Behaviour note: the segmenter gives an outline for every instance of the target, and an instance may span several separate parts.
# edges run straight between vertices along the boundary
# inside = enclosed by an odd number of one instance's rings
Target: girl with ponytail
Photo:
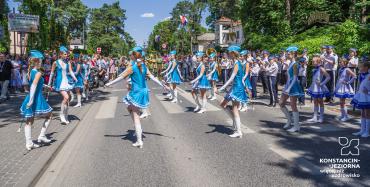
[[[164,87],[158,79],[152,75],[141,58],[143,53],[142,47],[134,47],[132,50],[131,57],[134,61],[132,62],[131,66],[128,66],[124,72],[120,74],[120,76],[114,80],[106,84],[105,86],[109,86],[114,84],[128,77],[131,79],[132,86],[127,95],[122,101],[129,106],[127,108],[132,118],[134,123],[137,140],[133,145],[135,147],[143,148],[142,133],[142,129],[139,116],[140,110],[148,108],[149,104],[149,90],[146,81],[146,77],[148,77],[161,86]]]

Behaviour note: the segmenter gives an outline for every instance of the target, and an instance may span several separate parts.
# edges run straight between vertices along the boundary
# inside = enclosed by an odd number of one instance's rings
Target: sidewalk
[[[83,103],[83,108],[75,108],[71,107],[69,110],[69,117],[72,122],[68,125],[61,125],[59,119],[59,107],[61,96],[57,93],[50,94],[49,99],[49,103],[53,109],[53,119],[49,127],[47,136],[53,140],[49,145],[45,145],[41,147],[28,152],[25,147],[25,142],[23,126],[21,132],[17,132],[18,127],[22,121],[22,117],[19,113],[19,108],[25,96],[24,92],[19,94],[12,95],[10,100],[0,104],[0,186],[30,186],[34,180],[42,170],[43,168],[59,149],[81,120],[95,101],[92,99],[87,103]],[[37,139],[44,119],[37,119],[36,117],[32,131],[32,137],[34,141]],[[74,105],[75,101],[71,104]]]

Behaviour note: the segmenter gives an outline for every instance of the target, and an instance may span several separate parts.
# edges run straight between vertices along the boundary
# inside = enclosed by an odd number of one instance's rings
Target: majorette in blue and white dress
[[[352,84],[345,84],[342,82],[346,82],[348,83],[350,81],[351,77],[347,72],[351,70],[348,68],[341,68],[339,71],[339,79],[338,79],[334,94],[336,96],[334,97],[343,98],[353,98],[355,94],[354,90],[351,85]]]
[[[86,63],[87,64],[83,63],[82,66],[83,70],[84,69],[83,73],[84,71],[83,77],[84,81],[88,81],[90,79],[89,68],[90,70],[90,65]]]
[[[211,89],[211,86],[208,79],[207,80],[207,76],[206,74],[207,70],[204,64],[202,63],[200,63],[196,70],[197,76],[199,76],[201,72],[202,67],[204,67],[204,71],[202,76],[195,84],[194,82],[193,88],[196,89]]]
[[[362,109],[370,109],[370,74],[367,74],[365,78],[360,84],[358,92],[356,93],[351,102],[351,103],[355,108]]]
[[[171,75],[169,73],[165,78],[164,76],[164,81],[168,83],[170,83],[171,79]],[[169,61],[168,64],[167,68],[169,72],[171,70],[173,62],[172,64],[172,61]]]
[[[245,69],[243,71],[243,67],[240,61],[236,61],[234,65],[234,69],[236,65],[237,67],[238,65],[238,71],[233,81],[233,83],[232,87],[225,97],[226,100],[230,100],[237,101],[241,103],[246,103],[248,99],[248,97],[245,91],[245,85],[243,84],[243,80]]]
[[[319,83],[321,83],[324,77],[320,69],[320,66],[313,68],[312,82],[310,86],[307,91],[307,95],[311,96],[313,98],[322,98],[330,96],[330,92],[325,84],[321,86]]]
[[[25,118],[29,118],[34,116],[35,115],[39,115],[46,114],[52,111],[52,109],[47,102],[42,94],[43,87],[44,83],[44,78],[42,77],[41,76],[36,87],[33,100],[32,106],[29,108],[27,108],[27,105],[30,99],[30,94],[27,95],[22,104],[20,109],[21,113]],[[30,73],[30,76],[29,85],[32,85],[36,75],[39,71],[36,69],[32,69]]]
[[[216,81],[216,83],[219,79],[219,77],[217,69],[216,69],[211,76],[211,80],[214,81]],[[214,62],[212,62],[210,67],[211,71],[213,71],[217,63],[215,60]]]
[[[67,73],[69,72],[69,63],[64,61],[60,59],[55,62],[56,64],[56,76],[53,89],[56,91],[68,91],[72,89],[73,89],[73,85],[70,84],[69,81]]]
[[[168,75],[170,78],[169,83],[173,84],[177,84],[178,85],[182,83],[180,76],[179,69],[178,70],[179,64],[175,61],[170,64],[172,64],[171,69],[173,68],[173,64],[177,63],[176,64],[175,67],[171,73],[172,74]]]
[[[144,62],[138,62],[132,65],[132,73],[130,76],[132,86],[129,92],[125,98],[123,100],[126,104],[135,106],[142,109],[148,108],[149,104],[149,90],[147,86],[145,77],[146,77],[147,72],[147,68]],[[143,63],[141,64],[142,70],[142,72],[140,72],[140,68],[138,67],[137,63]]]
[[[246,87],[250,90],[252,90],[252,85],[251,85],[249,72],[245,72],[247,71],[246,70],[247,63],[250,63],[247,61],[243,61],[245,62],[241,63],[243,67],[243,73],[245,77],[245,74],[248,73],[248,76],[245,78],[244,83]]]
[[[293,81],[294,75],[294,68],[296,67],[298,71],[299,67],[299,64],[294,61],[290,63],[287,72],[287,80],[286,84],[284,88],[284,90],[285,94],[290,85],[294,80]],[[291,96],[295,96],[299,97],[304,96],[304,95],[303,91],[299,83],[299,81],[295,81],[294,85],[292,85],[291,89],[289,91],[288,95]]]
[[[73,72],[74,72],[77,79],[77,81],[74,85],[75,88],[78,88],[83,89],[84,87],[84,69],[81,63],[79,62],[78,62],[73,65]],[[77,72],[76,73],[78,65],[80,65],[80,70],[81,71]]]

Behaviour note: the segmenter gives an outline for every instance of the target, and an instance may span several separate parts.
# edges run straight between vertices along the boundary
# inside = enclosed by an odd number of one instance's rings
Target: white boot
[[[287,131],[292,132],[296,132],[300,130],[299,117],[299,112],[293,112],[293,124],[294,126],[290,129]]]
[[[349,120],[347,112],[347,107],[343,107],[345,108],[341,108],[341,112],[342,116],[341,114],[341,119],[339,119],[343,122],[345,122]]]
[[[140,123],[136,124],[135,125],[135,134],[136,132],[137,141],[133,144],[131,145],[135,147],[143,148],[142,134],[142,130],[141,125]]]
[[[353,133],[353,135],[357,136],[361,135],[365,132],[366,128],[366,120],[367,122],[366,118],[361,118],[361,128],[359,132]]]
[[[87,89],[86,92],[86,98],[85,98],[87,102],[89,99],[89,94],[90,96],[89,92],[89,89]]]
[[[365,138],[369,137],[369,133],[370,123],[370,119],[366,119],[366,124],[364,133],[361,134],[361,137]]]
[[[70,102],[73,102],[75,97],[72,91],[70,91],[70,93],[71,97]]]
[[[306,121],[309,123],[317,123],[318,121],[318,113],[319,107],[318,106],[314,106],[314,113],[312,118]]]
[[[62,125],[63,124],[68,124],[70,123],[66,120],[65,115],[65,111],[66,105],[63,103],[61,104],[60,115],[59,114]]]
[[[203,98],[202,101],[201,111],[200,109],[197,113],[201,113],[199,114],[206,112],[206,108],[207,98]]]
[[[284,106],[285,107],[281,107],[281,110],[284,114],[287,119],[287,121],[286,126],[285,124],[283,128],[286,129],[290,127],[292,122],[290,113],[289,113],[288,109]]]
[[[141,120],[142,118],[146,118],[151,115],[149,111],[147,110],[149,109],[142,109],[142,114],[140,116]]]
[[[30,124],[26,124],[24,128],[25,133],[26,145],[26,149],[29,150],[40,147],[39,145],[33,143],[32,138],[32,132],[31,134],[32,129]]]
[[[244,102],[241,106],[243,107],[239,110],[242,112],[246,112],[247,110],[247,104],[245,103]]]
[[[69,116],[69,107],[70,106],[66,105],[64,111],[65,116],[65,120],[69,123],[70,123]]]
[[[240,117],[235,117],[234,120],[235,118],[235,122],[236,130],[233,134],[229,135],[229,137],[234,138],[242,138],[241,124]]]
[[[84,87],[82,93],[82,98],[86,98],[85,89]]]
[[[49,119],[46,119],[41,129],[40,135],[39,135],[38,139],[38,143],[44,142],[45,143],[49,143],[52,141],[46,137],[45,134],[47,130],[50,123],[51,119],[47,118]]]
[[[177,103],[178,99],[177,101],[177,94],[178,96],[177,90],[174,90],[173,93],[174,96],[172,101],[170,102],[175,103]]]
[[[82,106],[81,103],[81,95],[77,95],[77,104],[73,107],[81,107]]]
[[[196,111],[200,110],[201,106],[201,104],[200,104],[198,95],[196,95],[194,99],[195,99],[196,107],[194,110],[194,112],[198,112]]]
[[[323,123],[324,119],[324,107],[320,107],[320,116],[318,120],[319,123]]]

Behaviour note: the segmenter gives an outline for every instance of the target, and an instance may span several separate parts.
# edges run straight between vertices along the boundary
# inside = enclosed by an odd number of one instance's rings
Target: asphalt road
[[[341,157],[340,152],[341,147],[338,143],[338,136],[353,138],[350,134],[359,127],[352,121],[344,125],[334,120],[335,114],[327,114],[327,123],[320,125],[303,125],[302,132],[298,133],[289,133],[281,129],[285,121],[279,108],[267,108],[260,101],[254,104],[255,109],[241,114],[244,136],[240,139],[232,139],[227,136],[232,133],[231,122],[223,110],[218,107],[218,101],[213,101],[208,104],[208,111],[204,114],[196,114],[192,112],[194,105],[188,92],[189,86],[184,84],[179,91],[179,103],[175,104],[166,101],[161,89],[151,83],[151,103],[150,110],[152,115],[146,119],[142,120],[144,135],[144,148],[140,149],[130,146],[135,141],[134,127],[125,105],[121,101],[126,92],[123,84],[118,84],[113,88],[105,89],[104,101],[94,103],[84,118],[41,177],[36,186],[333,186],[337,185],[360,186],[368,184],[370,180],[369,151],[370,145],[369,140],[360,140],[360,155]],[[356,172],[361,174],[361,178],[334,178],[319,171],[329,166],[320,162],[320,158],[360,158],[360,168],[346,170],[346,172]],[[301,120],[307,119],[310,114],[303,111]]]

